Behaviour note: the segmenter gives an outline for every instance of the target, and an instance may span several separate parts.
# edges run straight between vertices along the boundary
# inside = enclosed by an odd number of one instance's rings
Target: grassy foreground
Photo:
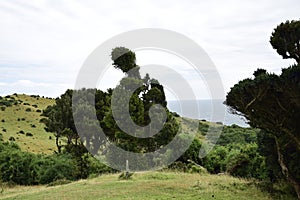
[[[138,173],[134,174],[132,180],[118,180],[118,174],[109,175],[105,175],[95,178],[86,180],[82,180],[64,185],[50,187],[44,186],[17,186],[10,188],[3,188],[0,195],[0,199],[72,199],[144,199],[220,199],[224,200],[229,199],[270,199],[269,195],[262,192],[247,180],[240,179],[224,175],[220,176],[216,175],[207,175],[167,172],[148,172],[144,173]]]

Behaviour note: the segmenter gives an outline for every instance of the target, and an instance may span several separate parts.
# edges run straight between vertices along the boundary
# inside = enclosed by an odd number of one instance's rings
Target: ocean
[[[247,123],[247,121],[244,117],[234,114],[231,113],[229,107],[223,104],[224,100],[182,100],[180,101],[168,101],[168,102],[167,106],[170,111],[178,113],[181,116],[190,118],[195,119],[204,120],[214,122],[221,122],[225,125],[231,125],[235,124],[242,127],[250,127]]]

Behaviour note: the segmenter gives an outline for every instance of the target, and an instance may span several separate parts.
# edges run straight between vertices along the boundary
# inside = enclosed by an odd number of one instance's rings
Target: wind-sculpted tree
[[[135,53],[124,47],[118,47],[112,50],[112,58],[114,66],[118,69],[121,69],[127,76],[121,80],[119,85],[117,85],[113,92],[117,94],[120,98],[116,98],[112,100],[115,115],[120,116],[127,132],[118,126],[111,109],[104,118],[103,122],[101,123],[107,136],[119,146],[125,150],[136,152],[145,152],[154,151],[164,145],[171,141],[176,134],[178,129],[178,124],[166,107],[167,104],[163,87],[157,80],[151,79],[148,74],[142,79],[139,71],[139,67],[136,63]],[[146,127],[143,130],[149,133],[154,132],[158,132],[155,135],[147,137],[139,137],[141,133],[131,126],[131,119],[138,127]],[[161,130],[154,126],[164,119],[159,109],[154,105],[160,104],[166,114],[166,120]],[[129,96],[129,111],[126,110],[128,108],[119,105],[126,105],[126,100]],[[131,117],[127,118],[123,114],[129,112],[130,116]],[[152,115],[150,119],[150,109]],[[153,125],[146,128],[149,124]],[[128,132],[132,133],[130,136]]]
[[[179,126],[177,121],[166,107],[167,103],[163,87],[157,80],[151,79],[148,74],[142,79],[139,71],[139,67],[136,63],[135,53],[123,47],[117,47],[112,52],[113,65],[118,69],[122,70],[126,75],[114,89],[109,89],[105,92],[95,89],[68,90],[61,97],[56,99],[56,104],[45,109],[43,113],[46,130],[55,133],[58,152],[64,150],[71,153],[78,152],[79,157],[84,152],[81,147],[85,146],[89,151],[95,155],[109,155],[109,147],[112,143],[125,150],[137,153],[152,152],[169,143],[178,132]],[[102,129],[105,134],[105,138],[102,138],[104,134],[99,134]],[[60,140],[67,141],[61,145]],[[73,120],[76,119],[76,128]],[[97,118],[94,117],[95,112]]]
[[[234,112],[240,113],[248,119],[251,126],[259,128],[270,134],[273,138],[278,162],[281,168],[282,173],[294,188],[300,199],[300,126],[299,122],[300,116],[300,65],[296,64],[282,70],[281,76],[269,73],[262,69],[258,69],[254,74],[254,79],[247,78],[232,87],[226,98],[226,104],[232,108]],[[299,62],[299,36],[294,31],[288,32],[292,26],[298,27],[299,22],[292,21],[291,23],[282,24],[277,27],[272,35],[271,40],[272,45],[276,48],[279,54],[285,58],[289,57],[294,58]],[[279,39],[285,41],[285,38],[293,38],[298,37],[295,44],[294,49],[286,43],[277,43],[275,40]],[[284,38],[279,38],[283,33],[284,32]]]
[[[299,64],[300,60],[300,21],[296,21],[292,20],[293,21],[287,21],[284,23],[282,23],[276,27],[270,39],[270,43],[271,43],[274,49],[276,49],[277,53],[283,57],[284,59],[291,58],[295,59]]]

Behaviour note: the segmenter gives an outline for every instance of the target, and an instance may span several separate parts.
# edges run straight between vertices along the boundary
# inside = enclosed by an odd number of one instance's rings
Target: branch
[[[299,151],[300,151],[300,141],[296,136],[291,133],[290,132],[290,131],[282,126],[279,128],[284,132],[289,136],[290,136],[290,137],[296,144]]]
[[[247,109],[255,102],[257,98],[254,98],[253,100],[246,105],[245,110],[249,110]]]

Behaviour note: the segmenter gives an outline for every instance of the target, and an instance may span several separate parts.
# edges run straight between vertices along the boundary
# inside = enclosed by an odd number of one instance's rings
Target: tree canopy
[[[277,53],[283,57],[284,59],[291,58],[295,59],[299,64],[300,60],[300,21],[296,21],[292,20],[293,21],[287,21],[284,23],[282,23],[275,28],[274,31],[271,36],[270,41],[270,42],[274,49],[276,49]]]
[[[270,73],[263,69],[259,69],[254,72],[254,78],[244,79],[232,87],[226,98],[226,104],[232,108],[233,112],[241,114],[247,118],[251,126],[259,128],[270,134],[273,140],[272,144],[274,145],[278,162],[281,168],[281,172],[294,187],[300,199],[300,126],[299,122],[300,116],[300,64],[295,64],[282,70],[282,74],[278,75]],[[293,58],[299,63],[299,40],[300,36],[299,31],[299,21],[288,21],[279,25],[272,34],[271,39],[271,44],[283,58]]]

